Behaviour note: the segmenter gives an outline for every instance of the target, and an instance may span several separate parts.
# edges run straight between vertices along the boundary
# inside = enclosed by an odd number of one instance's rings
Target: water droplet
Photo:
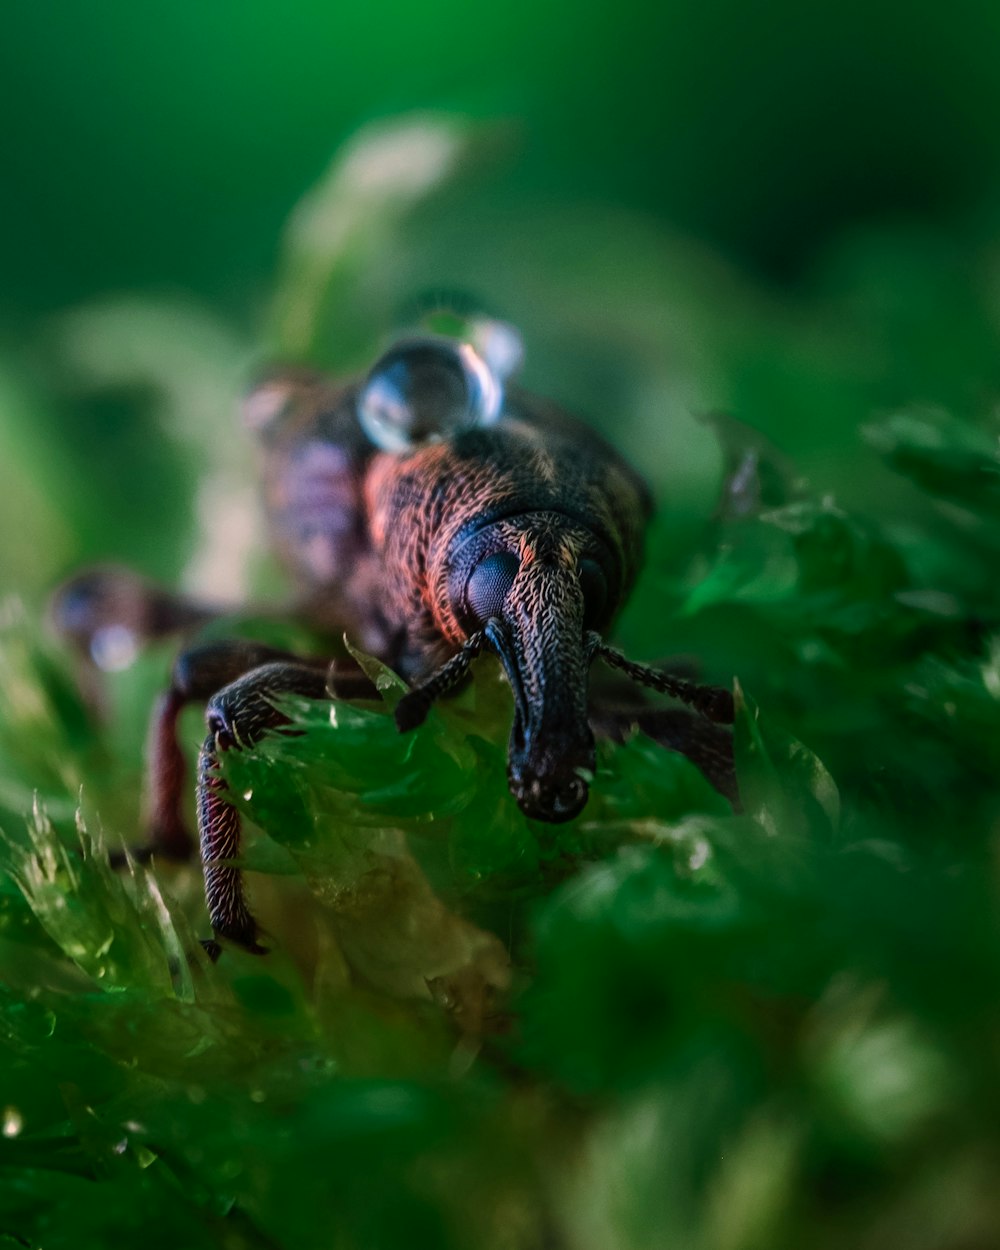
[[[113,1145],[113,1149],[116,1154],[121,1155],[125,1153],[128,1147],[128,1138],[126,1137],[117,1142]]]
[[[12,1106],[8,1106],[3,1110],[2,1121],[2,1132],[4,1137],[9,1139],[17,1137],[23,1129],[23,1118],[19,1110]]]
[[[248,802],[252,799],[253,795],[253,788],[249,788],[243,792],[243,799]]]
[[[449,437],[455,432],[496,421],[502,411],[503,397],[501,381],[471,345],[436,335],[399,341],[376,363],[358,396],[358,416],[363,429],[375,446],[390,452],[402,452],[423,443]]]

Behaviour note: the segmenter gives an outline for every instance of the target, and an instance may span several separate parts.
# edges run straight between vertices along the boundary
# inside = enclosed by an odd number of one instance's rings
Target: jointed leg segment
[[[241,870],[233,863],[241,851],[241,818],[236,808],[228,801],[226,784],[220,774],[220,755],[227,750],[252,747],[267,731],[288,723],[288,718],[274,706],[273,699],[288,692],[319,700],[327,695],[326,669],[299,662],[284,660],[261,665],[229,684],[211,699],[206,712],[209,732],[200,752],[198,767],[198,819],[201,855],[210,920],[215,935],[235,942],[255,953],[264,953],[257,941],[257,925],[246,901]],[[208,948],[214,955],[218,948],[210,943]]]
[[[733,724],[735,713],[732,692],[726,688],[700,685],[670,673],[631,661],[620,652],[603,641],[597,633],[590,633],[587,638],[589,658],[601,658],[610,666],[622,672],[633,681],[678,699],[692,707],[708,720],[721,724]]]
[[[159,853],[171,858],[185,860],[193,853],[194,843],[182,817],[182,804],[184,793],[185,761],[177,741],[177,721],[183,708],[193,702],[205,702],[247,672],[268,663],[282,661],[294,662],[297,657],[265,645],[239,640],[208,643],[192,647],[181,654],[175,663],[169,688],[158,700],[151,720],[147,746],[147,765],[146,826],[148,834],[146,853]]]
[[[351,664],[345,677],[324,659],[309,660],[254,642],[228,641],[199,645],[184,652],[176,661],[169,690],[159,699],[151,725],[148,743],[148,811],[150,843],[142,854],[161,853],[180,859],[189,858],[195,846],[182,817],[185,764],[177,739],[177,718],[187,703],[205,701],[209,733],[199,754],[197,788],[199,838],[212,931],[259,953],[262,949],[256,942],[257,926],[247,905],[240,871],[233,863],[240,853],[241,823],[237,809],[229,802],[219,767],[220,752],[254,746],[266,731],[288,722],[274,706],[273,698],[287,692],[317,699],[327,697],[333,685],[341,697],[362,697],[373,692],[370,681]]]

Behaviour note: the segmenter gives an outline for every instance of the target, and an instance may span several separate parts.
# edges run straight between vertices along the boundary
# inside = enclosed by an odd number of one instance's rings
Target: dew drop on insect
[[[442,439],[465,429],[492,424],[500,415],[504,398],[500,379],[471,344],[429,337],[404,341],[391,348],[374,366],[360,392],[357,400],[359,421],[370,440],[382,450],[397,452]]]
[[[23,1129],[23,1118],[19,1110],[13,1106],[6,1106],[2,1114],[2,1132],[4,1137],[10,1139],[17,1137]]]

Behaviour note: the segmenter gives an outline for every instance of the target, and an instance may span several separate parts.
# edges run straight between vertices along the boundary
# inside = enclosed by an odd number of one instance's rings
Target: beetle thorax
[[[493,552],[506,551],[518,568],[540,562],[554,570],[599,566],[607,603],[605,625],[627,592],[638,558],[643,517],[628,481],[591,448],[585,435],[576,440],[553,434],[551,460],[560,470],[540,479],[537,429],[526,421],[511,420],[485,431],[473,431],[449,441],[427,445],[407,454],[376,453],[367,466],[364,490],[368,535],[384,577],[384,601],[379,605],[414,641],[435,637],[456,648],[470,636],[470,625],[462,610],[468,575]],[[478,577],[485,584],[490,568],[499,575],[498,561]]]

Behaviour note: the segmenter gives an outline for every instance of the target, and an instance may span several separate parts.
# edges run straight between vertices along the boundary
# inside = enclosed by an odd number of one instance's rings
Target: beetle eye
[[[604,623],[607,608],[608,592],[606,578],[599,564],[591,559],[580,560],[579,570],[580,582],[584,600],[584,628],[594,628]]]
[[[504,602],[512,587],[520,565],[518,557],[509,551],[498,551],[484,558],[473,570],[467,583],[465,595],[466,609],[481,627],[492,617],[497,617],[501,615]]]
[[[420,443],[444,437],[471,426],[488,424],[498,418],[502,404],[502,389],[495,375],[471,345],[430,338],[398,343],[377,362],[360,391],[357,402],[360,423],[373,444],[386,451],[403,451]]]

